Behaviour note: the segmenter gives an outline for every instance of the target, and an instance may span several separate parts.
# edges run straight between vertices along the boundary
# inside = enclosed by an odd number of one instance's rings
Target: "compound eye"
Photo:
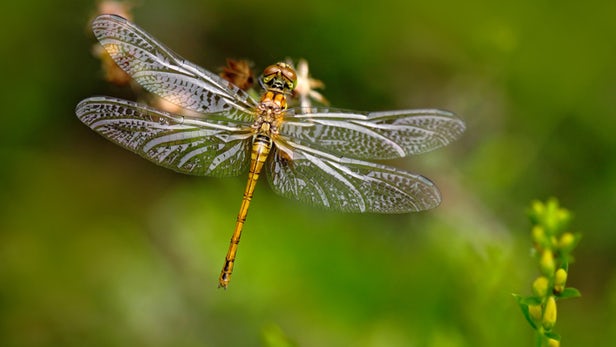
[[[286,81],[287,86],[291,89],[295,89],[294,88],[297,82],[297,76],[295,71],[290,65],[283,63],[278,63],[279,70],[282,76]]]
[[[280,74],[281,73],[281,69],[277,64],[275,65],[271,65],[265,68],[263,74],[264,76],[268,76]]]
[[[297,80],[297,76],[295,72],[291,67],[287,65],[286,67],[281,70],[282,73],[284,77],[294,85],[295,85]]]

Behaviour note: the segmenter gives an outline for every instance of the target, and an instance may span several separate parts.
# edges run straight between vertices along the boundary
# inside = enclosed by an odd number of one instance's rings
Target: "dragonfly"
[[[89,97],[76,106],[76,115],[86,125],[107,139],[159,165],[184,174],[204,176],[235,176],[248,172],[248,178],[228,250],[219,278],[219,287],[227,288],[233,272],[240,238],[257,181],[263,171],[274,192],[288,198],[328,209],[347,212],[402,213],[432,209],[440,204],[441,196],[435,184],[426,177],[382,164],[373,161],[400,158],[429,151],[446,145],[460,137],[465,129],[465,122],[453,113],[437,109],[418,109],[376,112],[362,112],[326,107],[289,107],[290,96],[297,84],[297,73],[289,63],[277,63],[266,67],[258,81],[263,90],[258,100],[223,78],[184,59],[136,25],[117,15],[105,14],[93,19],[92,29],[96,37],[115,62],[146,90],[180,107],[182,112],[172,113],[144,104],[107,96]]]

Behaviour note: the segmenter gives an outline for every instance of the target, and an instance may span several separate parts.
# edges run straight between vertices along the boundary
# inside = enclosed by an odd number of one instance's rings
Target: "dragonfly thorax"
[[[259,113],[270,112],[275,113],[284,111],[287,107],[286,95],[282,93],[270,91],[266,91],[262,96],[260,102],[258,106]]]
[[[278,128],[283,119],[284,113],[287,107],[286,94],[268,91],[263,94],[258,107],[257,117],[253,126],[257,131],[257,133],[263,134],[269,136],[274,135],[278,133]]]

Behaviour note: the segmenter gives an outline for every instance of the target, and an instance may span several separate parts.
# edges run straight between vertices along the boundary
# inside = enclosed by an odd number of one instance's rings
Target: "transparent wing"
[[[250,157],[250,145],[251,131],[249,127],[242,128],[225,120],[198,120],[170,114],[147,106],[124,100],[108,97],[93,97],[81,101],[76,108],[76,114],[82,122],[109,140],[157,164],[183,173],[195,175],[228,176],[237,175],[247,170]]]
[[[332,154],[360,159],[392,159],[425,152],[444,146],[455,140],[463,133],[465,126],[463,121],[450,112],[434,109],[405,110],[367,113],[329,108],[295,108],[288,111],[284,122],[280,128],[280,134],[284,139],[292,141],[304,146],[318,149]]]
[[[283,196],[301,201],[309,204],[347,212],[403,213],[430,209],[438,206],[441,200],[439,190],[428,178],[386,166],[358,160],[338,157],[300,145],[281,144],[277,142],[277,146],[268,159],[266,168],[268,179],[274,191]]]
[[[171,102],[184,108],[203,113],[238,110],[244,112],[232,112],[228,115],[233,119],[243,121],[249,120],[246,114],[256,106],[256,102],[246,93],[229,82],[210,72],[184,59],[166,47],[139,27],[123,18],[116,15],[101,15],[92,22],[92,28],[96,37],[118,65],[135,79],[142,86],[147,90]]]

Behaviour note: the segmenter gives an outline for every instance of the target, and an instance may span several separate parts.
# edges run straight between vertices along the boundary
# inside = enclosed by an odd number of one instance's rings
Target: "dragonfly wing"
[[[266,170],[269,181],[274,191],[283,196],[301,201],[312,205],[325,207],[329,209],[352,212],[403,213],[430,209],[439,205],[441,198],[437,187],[427,178],[391,167],[363,161],[334,156],[311,148],[293,144],[284,144],[276,142],[277,147],[268,159]]]
[[[166,47],[141,28],[119,16],[107,14],[97,17],[92,23],[92,28],[96,37],[118,65],[130,75],[142,86],[147,90],[181,107],[198,112],[205,113],[225,111],[240,110],[245,112],[232,112],[228,115],[233,119],[244,121],[245,113],[255,107],[256,103],[248,94],[224,79],[184,59]]]
[[[84,100],[77,105],[76,114],[82,122],[109,140],[157,164],[179,172],[193,175],[230,176],[237,175],[247,170],[250,157],[250,143],[251,133],[249,127],[241,128],[227,121],[221,121],[193,119],[175,115],[133,102],[109,97],[92,97]]]
[[[284,139],[292,141],[307,147],[316,148],[328,153],[360,159],[392,159],[426,152],[446,145],[458,138],[463,133],[465,126],[463,121],[450,112],[434,109],[422,109],[364,113],[352,111],[327,108],[295,108],[288,111],[284,122],[280,128],[280,134]]]

